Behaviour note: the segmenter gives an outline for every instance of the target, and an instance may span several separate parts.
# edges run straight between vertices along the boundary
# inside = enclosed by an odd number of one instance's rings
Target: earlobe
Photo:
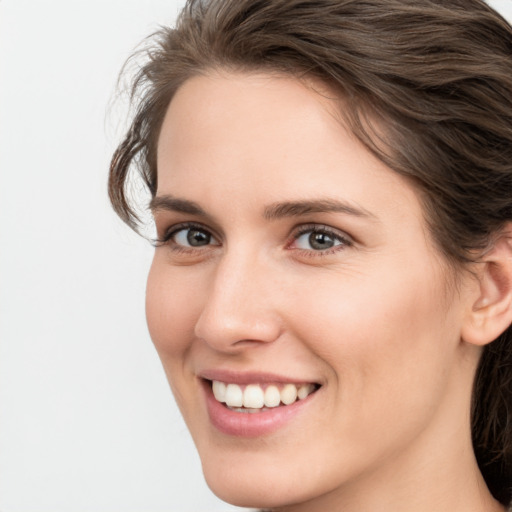
[[[483,256],[478,264],[477,279],[478,292],[476,300],[472,302],[468,316],[462,330],[462,341],[475,345],[483,346],[493,341],[512,324],[512,223],[509,223],[501,230],[490,248]]]

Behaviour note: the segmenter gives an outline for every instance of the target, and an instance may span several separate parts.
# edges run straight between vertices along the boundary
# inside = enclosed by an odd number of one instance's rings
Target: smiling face
[[[195,77],[186,82],[171,101],[158,144],[158,191],[152,205],[160,243],[156,249],[147,287],[147,315],[150,332],[175,396],[198,449],[209,486],[222,498],[239,505],[264,507],[307,504],[307,510],[328,510],[333,503],[353,504],[364,488],[367,498],[385,488],[399,499],[406,482],[418,480],[428,487],[432,474],[443,484],[443,475],[469,456],[469,403],[476,356],[467,354],[459,336],[467,307],[463,283],[455,294],[452,279],[428,232],[417,195],[411,186],[373,157],[334,117],[334,104],[297,80],[260,74],[224,74]]]

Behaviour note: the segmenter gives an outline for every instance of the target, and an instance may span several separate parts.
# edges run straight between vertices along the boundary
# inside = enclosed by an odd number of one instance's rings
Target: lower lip
[[[273,408],[257,413],[242,413],[231,410],[215,399],[209,382],[203,381],[206,398],[207,408],[211,423],[222,433],[232,436],[243,437],[257,437],[267,435],[272,433],[284,426],[301,412],[306,405],[310,403],[316,392],[311,394],[304,399],[298,400],[292,404]]]

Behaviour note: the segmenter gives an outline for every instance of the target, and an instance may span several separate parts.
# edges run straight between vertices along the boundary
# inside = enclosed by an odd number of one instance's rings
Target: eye
[[[210,244],[213,238],[210,233],[202,229],[195,227],[190,227],[188,228],[183,228],[173,233],[172,238],[176,244],[187,247],[199,247],[206,246]]]
[[[303,251],[320,252],[327,252],[344,248],[344,247],[352,245],[351,240],[346,236],[331,229],[326,226],[305,226],[296,234],[293,242],[291,248],[298,249]]]
[[[220,245],[216,238],[212,235],[210,231],[200,225],[192,224],[179,224],[168,229],[164,236],[156,241],[158,245],[169,245],[171,249],[178,250],[192,250],[198,248],[198,249],[214,245]]]

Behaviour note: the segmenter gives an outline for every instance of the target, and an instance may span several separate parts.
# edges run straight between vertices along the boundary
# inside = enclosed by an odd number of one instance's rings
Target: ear
[[[466,321],[464,323],[461,334],[463,341],[474,345],[483,346],[493,341],[512,324],[512,223],[508,223],[498,234],[491,247],[483,256],[476,265],[477,280],[476,285],[477,289],[469,305]]]

